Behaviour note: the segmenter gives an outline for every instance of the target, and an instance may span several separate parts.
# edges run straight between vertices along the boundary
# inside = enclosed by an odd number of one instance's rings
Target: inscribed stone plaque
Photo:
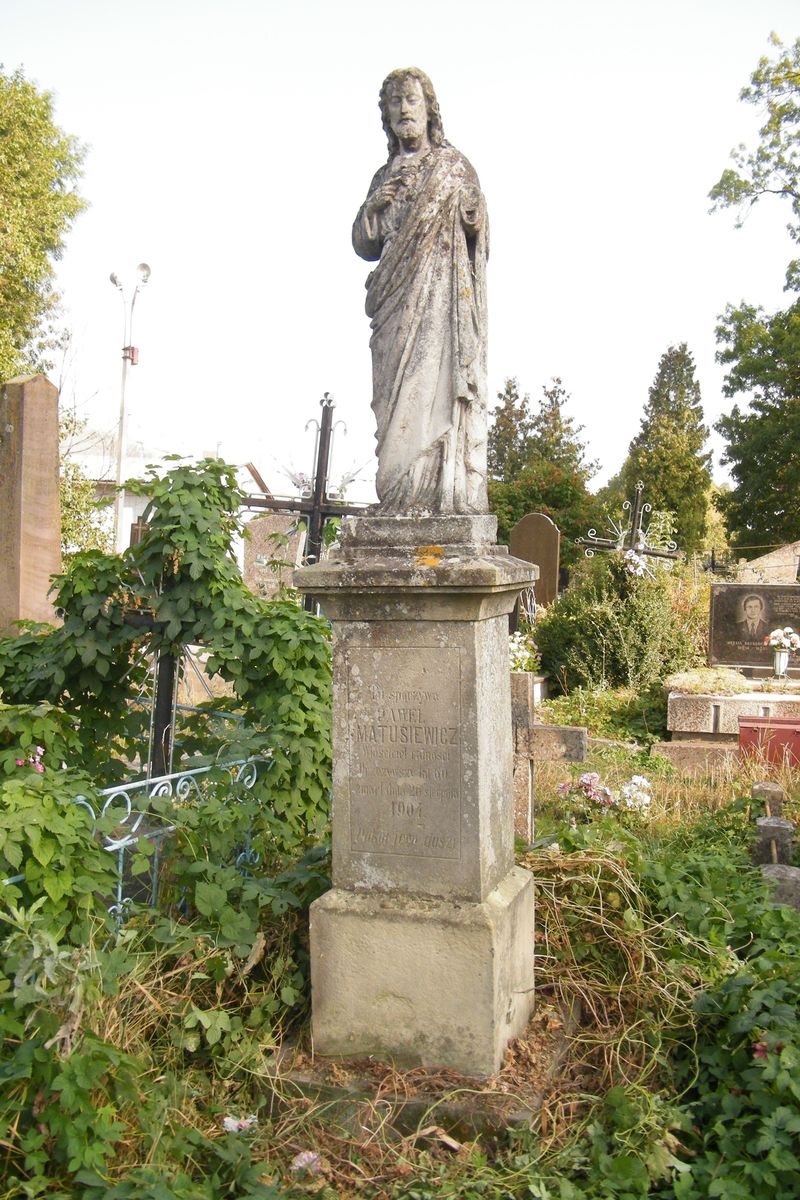
[[[560,533],[557,527],[549,517],[541,513],[532,513],[523,517],[511,530],[509,550],[512,556],[539,565],[539,576],[534,588],[537,603],[550,604],[557,598],[558,590],[560,543]]]
[[[764,643],[764,639],[774,628],[789,626],[800,632],[800,585],[712,584],[710,618],[709,661],[711,665],[751,666],[771,668],[773,661],[772,649]],[[790,659],[790,665],[795,668],[796,660]]]
[[[349,746],[350,848],[354,852],[459,860],[461,856],[461,702],[460,653],[459,648],[396,647],[348,650],[347,658],[347,691]]]

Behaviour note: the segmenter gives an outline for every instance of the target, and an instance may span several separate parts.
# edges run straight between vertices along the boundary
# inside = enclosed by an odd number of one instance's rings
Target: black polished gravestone
[[[789,626],[800,632],[800,585],[713,584],[711,590],[709,649],[709,664],[759,668],[771,671],[773,660],[772,648],[763,641],[773,629]],[[790,659],[790,675],[800,674],[798,667]]]

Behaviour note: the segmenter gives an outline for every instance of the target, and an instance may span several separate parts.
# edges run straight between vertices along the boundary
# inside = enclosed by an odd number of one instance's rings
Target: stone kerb
[[[763,692],[753,691],[732,695],[694,694],[671,692],[668,698],[668,727],[674,736],[716,735],[720,737],[738,738],[738,717],[791,717],[800,716],[800,694],[795,690],[783,692]]]

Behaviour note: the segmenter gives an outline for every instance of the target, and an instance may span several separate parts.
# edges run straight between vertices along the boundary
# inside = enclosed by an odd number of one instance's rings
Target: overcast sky
[[[130,437],[153,451],[220,454],[233,462],[254,461],[275,490],[292,491],[279,466],[310,470],[314,435],[303,431],[324,391],[332,392],[347,430],[336,433],[333,476],[366,463],[365,481],[374,473],[368,321],[363,310],[366,265],[350,247],[351,222],[387,152],[376,101],[381,81],[395,66],[417,65],[432,77],[447,137],[476,166],[491,217],[489,386],[492,397],[510,374],[533,396],[557,374],[573,398],[568,410],[584,426],[591,456],[603,463],[595,487],[618,469],[639,423],[660,356],[669,345],[686,341],[695,358],[708,423],[731,406],[721,394],[722,370],[714,363],[716,317],[730,300],[779,307],[791,247],[780,202],[762,204],[738,232],[731,212],[709,216],[707,195],[738,141],[754,142],[759,114],[737,99],[775,30],[787,44],[800,33],[798,0],[407,0],[401,5],[355,0],[170,0],[2,0],[0,53],[6,71],[22,65],[29,78],[55,94],[57,122],[88,145],[82,192],[91,205],[70,234],[58,277],[74,342],[68,386],[96,427],[114,429],[118,417],[123,305],[107,277],[148,261],[153,276],[136,303],[133,340],[142,355],[129,383]],[[363,484],[348,494],[370,499]]]

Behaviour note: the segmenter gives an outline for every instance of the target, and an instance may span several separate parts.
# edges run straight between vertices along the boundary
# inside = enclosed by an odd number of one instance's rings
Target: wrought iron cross
[[[318,562],[320,554],[324,524],[327,519],[334,516],[362,514],[366,509],[365,505],[348,505],[328,497],[328,474],[333,427],[334,399],[326,392],[320,402],[322,409],[321,423],[317,426],[317,441],[314,473],[310,498],[279,500],[270,495],[256,496],[250,495],[244,504],[245,508],[257,508],[301,516],[306,520],[308,531],[305,556],[306,562]],[[315,612],[316,603],[312,596],[305,595],[302,607]]]
[[[644,561],[645,557],[665,559],[674,561],[682,557],[674,540],[666,541],[665,548],[657,547],[649,541],[650,527],[643,524],[645,516],[652,511],[652,504],[643,502],[644,483],[640,479],[637,483],[633,501],[626,500],[623,505],[623,512],[630,512],[630,525],[623,521],[618,523],[609,517],[608,538],[598,538],[596,529],[589,529],[587,538],[577,538],[576,543],[583,547],[586,557],[593,557],[597,550],[608,552],[622,552],[632,560],[639,560],[643,569],[652,574]]]

